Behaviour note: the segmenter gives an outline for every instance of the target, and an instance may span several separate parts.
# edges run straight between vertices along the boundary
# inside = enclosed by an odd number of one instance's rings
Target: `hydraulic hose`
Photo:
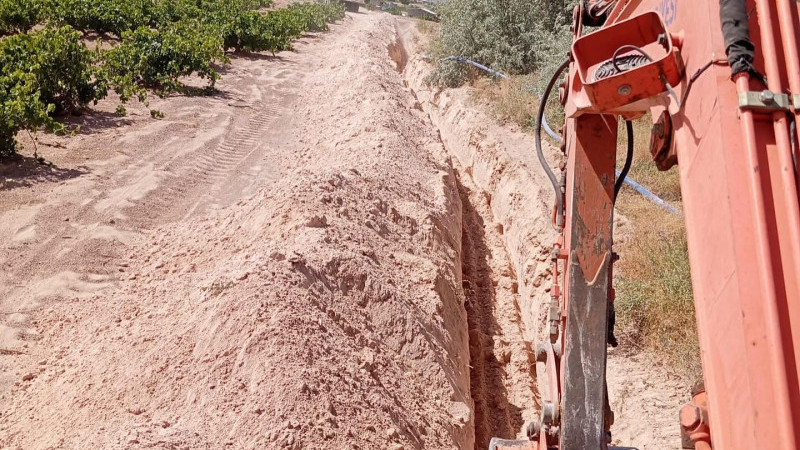
[[[552,90],[562,73],[569,65],[570,61],[567,58],[556,71],[550,80],[541,98],[538,110],[537,116],[535,136],[535,142],[537,154],[539,161],[551,182],[555,194],[556,202],[556,222],[555,227],[558,232],[563,228],[563,195],[560,188],[558,179],[550,167],[543,153],[541,132],[545,109],[548,100]]]
[[[725,47],[726,54],[732,71],[732,76],[742,72],[746,72],[751,73],[755,71],[752,63],[754,59],[755,47],[751,40],[749,30],[747,5],[745,0],[720,0],[720,16]]]
[[[627,138],[627,150],[626,159],[623,168],[619,174],[615,183],[614,192],[614,202],[616,201],[617,197],[631,167],[633,157],[634,143],[634,134],[632,121],[625,121]]]
[[[653,62],[653,60],[644,50],[639,47],[632,45],[623,45],[617,49],[614,53],[612,57],[612,64],[617,73],[621,73],[625,71],[619,67],[617,61],[620,53],[624,51],[628,51],[632,50],[637,52],[645,58],[649,62]]]

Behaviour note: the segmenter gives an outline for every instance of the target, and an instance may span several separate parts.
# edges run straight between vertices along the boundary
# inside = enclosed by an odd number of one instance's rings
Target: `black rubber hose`
[[[614,202],[615,202],[627,175],[631,167],[634,149],[634,140],[633,125],[631,121],[626,121],[627,145],[627,149],[626,160],[618,178],[617,178],[614,189]]]
[[[623,71],[617,64],[617,60],[620,53],[624,51],[628,51],[632,50],[637,52],[643,56],[647,61],[652,63],[653,61],[652,57],[647,54],[644,50],[639,47],[632,45],[623,45],[617,49],[614,53],[612,57],[612,63],[614,67],[617,71],[617,73],[622,73]]]
[[[538,110],[537,117],[535,135],[535,142],[538,159],[541,165],[551,182],[555,193],[556,201],[556,228],[559,232],[563,226],[563,196],[556,176],[550,167],[543,154],[541,133],[544,114],[547,102],[552,90],[562,73],[569,65],[570,62],[568,58],[557,70],[549,82],[541,98]]]
[[[755,52],[755,47],[750,38],[748,19],[748,14],[745,0],[720,0],[720,12],[721,26],[724,39],[725,49],[728,60],[732,70],[732,76],[742,72],[750,72],[754,70],[752,64]]]

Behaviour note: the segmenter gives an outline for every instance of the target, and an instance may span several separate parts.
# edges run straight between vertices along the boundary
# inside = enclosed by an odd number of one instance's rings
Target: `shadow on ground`
[[[72,179],[86,174],[89,172],[88,168],[82,166],[77,168],[66,169],[47,164],[43,164],[33,157],[18,155],[0,158],[0,191],[7,191],[22,187],[29,187],[42,182],[54,182]]]
[[[475,406],[475,449],[487,449],[493,436],[512,437],[523,425],[522,410],[511,403],[503,380],[507,377],[505,369],[494,352],[494,338],[499,332],[499,326],[494,315],[495,304],[497,300],[493,280],[493,274],[489,262],[491,251],[487,245],[483,219],[471,203],[468,189],[459,183],[459,191],[463,207],[462,258],[462,269],[470,343],[470,381],[471,393]]]

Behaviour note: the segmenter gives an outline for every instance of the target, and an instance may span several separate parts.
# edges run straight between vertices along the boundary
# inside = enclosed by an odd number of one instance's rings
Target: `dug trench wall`
[[[406,80],[434,124],[438,127],[443,143],[455,160],[454,164],[462,175],[469,178],[485,197],[495,222],[500,225],[502,240],[516,275],[520,300],[519,305],[527,340],[536,343],[543,337],[549,294],[548,280],[551,273],[549,252],[555,237],[551,224],[549,206],[552,194],[549,182],[539,170],[511,155],[516,151],[530,151],[529,159],[535,158],[533,138],[521,133],[512,133],[497,125],[478,108],[473,107],[465,89],[441,90],[428,86],[424,81],[432,67],[416,54],[409,62],[406,72]],[[548,148],[547,152],[554,153],[556,149]]]
[[[548,249],[552,246],[554,234],[550,224],[549,200],[552,195],[548,181],[524,162],[526,155],[512,155],[514,151],[533,151],[533,139],[521,133],[515,133],[494,124],[480,109],[473,106],[466,89],[440,90],[427,86],[424,80],[432,68],[418,55],[413,55],[405,69],[406,81],[434,125],[438,128],[443,144],[452,158],[462,187],[471,193],[461,202],[474,208],[480,218],[482,233],[490,250],[486,257],[492,272],[493,295],[481,315],[491,317],[497,326],[482,330],[481,342],[486,342],[484,353],[497,360],[496,370],[483,368],[483,374],[476,377],[476,332],[470,328],[472,359],[472,394],[475,404],[476,432],[476,448],[485,447],[491,437],[524,438],[526,424],[537,419],[543,384],[539,382],[533,347],[545,337],[545,319],[549,302],[549,279],[551,268]],[[503,380],[494,386],[482,383],[482,379],[495,377]],[[507,400],[505,405],[481,400],[499,396]],[[502,421],[484,419],[499,416],[509,418]],[[468,306],[468,317],[476,315]],[[469,220],[465,217],[465,226],[469,226]]]

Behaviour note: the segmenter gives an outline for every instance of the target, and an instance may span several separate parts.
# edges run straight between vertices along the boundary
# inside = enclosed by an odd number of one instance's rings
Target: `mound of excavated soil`
[[[26,352],[34,350],[42,359],[2,397],[0,447],[32,449],[57,448],[173,448],[177,449],[264,448],[470,448],[474,439],[469,391],[468,340],[460,274],[461,206],[454,174],[435,131],[408,91],[386,50],[396,39],[393,21],[356,15],[335,47],[306,79],[293,104],[294,153],[284,155],[290,169],[273,185],[221,211],[160,226],[128,242],[121,263],[129,277],[98,293],[52,298],[46,309],[32,313],[39,338]]]

